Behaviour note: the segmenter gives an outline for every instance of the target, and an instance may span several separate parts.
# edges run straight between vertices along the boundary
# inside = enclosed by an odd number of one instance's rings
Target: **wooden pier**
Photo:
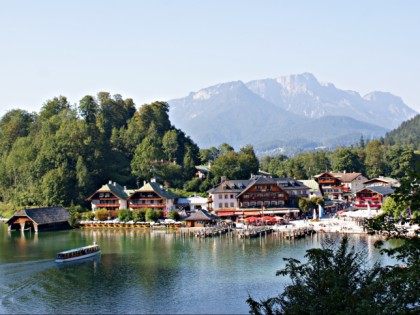
[[[268,226],[254,226],[256,227],[251,227],[247,229],[239,230],[237,230],[238,237],[241,238],[253,238],[265,236],[272,233],[274,231],[272,227]]]
[[[223,234],[229,233],[233,230],[229,227],[206,227],[199,230],[195,231],[195,236],[198,237],[204,238],[207,237],[213,237],[220,236]]]
[[[79,227],[87,229],[91,228],[106,229],[134,229],[132,228],[141,229],[178,229],[180,226],[180,224],[172,223],[168,223],[152,224],[149,222],[125,222],[97,221],[83,222],[83,221],[79,223]]]

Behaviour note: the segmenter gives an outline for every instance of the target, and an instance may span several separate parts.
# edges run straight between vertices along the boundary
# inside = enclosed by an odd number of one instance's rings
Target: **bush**
[[[100,221],[104,221],[107,220],[109,215],[108,210],[104,209],[99,209],[95,211],[95,218]]]
[[[180,220],[180,216],[178,211],[174,210],[173,210],[169,212],[168,217],[168,218],[173,220],[178,221]]]
[[[78,224],[81,218],[81,214],[78,212],[74,210],[72,211],[70,211],[70,215],[68,221],[71,227],[76,227]]]
[[[162,210],[155,210],[157,217],[157,219],[164,219],[164,213],[166,213]]]
[[[120,222],[127,222],[133,219],[133,215],[131,211],[123,209],[118,211],[118,218]]]
[[[95,218],[95,214],[93,212],[89,211],[87,212],[85,212],[81,213],[81,216],[82,220],[88,220],[90,221],[94,219]]]
[[[149,222],[156,222],[159,217],[159,214],[154,210],[150,208],[147,208],[146,211],[146,221]]]
[[[133,221],[136,222],[145,222],[146,220],[146,210],[144,209],[136,209],[132,211],[133,217]]]
[[[118,216],[118,211],[116,210],[109,210],[108,213],[110,218],[113,219],[117,218]]]

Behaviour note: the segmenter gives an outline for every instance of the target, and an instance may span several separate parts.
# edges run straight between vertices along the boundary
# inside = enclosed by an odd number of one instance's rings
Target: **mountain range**
[[[237,149],[251,143],[259,155],[281,153],[292,155],[300,152],[317,148],[333,148],[339,145],[348,145],[359,142],[361,135],[366,139],[379,138],[405,121],[418,114],[403,102],[401,98],[386,92],[372,92],[362,97],[358,92],[338,89],[331,83],[321,83],[310,72],[271,79],[256,80],[245,83],[238,81],[219,84],[193,92],[183,98],[169,100],[170,109],[169,113],[171,121],[176,127],[182,129],[202,148],[228,143]]]

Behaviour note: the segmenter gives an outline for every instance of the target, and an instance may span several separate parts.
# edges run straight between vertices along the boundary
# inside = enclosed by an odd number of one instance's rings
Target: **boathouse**
[[[17,229],[22,231],[27,230],[32,230],[36,232],[40,231],[68,229],[70,226],[68,222],[69,216],[69,212],[65,209],[56,205],[55,207],[37,208],[23,209],[15,213],[12,218],[7,221],[9,231]]]
[[[191,213],[187,218],[183,219],[186,223],[187,228],[188,227],[203,227],[207,225],[213,225],[216,220],[217,222],[218,218],[218,217],[212,214],[205,210],[198,210],[196,211]]]

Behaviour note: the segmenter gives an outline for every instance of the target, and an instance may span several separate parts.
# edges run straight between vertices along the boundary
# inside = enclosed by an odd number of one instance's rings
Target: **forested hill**
[[[18,109],[7,112],[0,120],[0,201],[20,207],[35,205],[41,206],[81,204],[86,203],[86,198],[109,180],[131,187],[137,187],[153,176],[159,176],[167,181],[169,185],[180,184],[194,176],[194,166],[199,164],[199,148],[185,133],[171,125],[168,115],[168,105],[162,101],[141,106],[137,111],[132,99],[124,99],[119,95],[110,96],[109,92],[100,92],[97,97],[85,96],[76,106],[70,104],[65,97],[60,96],[46,102],[39,113],[31,113]]]
[[[384,141],[385,144],[392,145],[397,144],[405,146],[412,146],[416,150],[420,150],[420,115],[417,115],[411,119],[404,122],[396,129],[386,134]]]

